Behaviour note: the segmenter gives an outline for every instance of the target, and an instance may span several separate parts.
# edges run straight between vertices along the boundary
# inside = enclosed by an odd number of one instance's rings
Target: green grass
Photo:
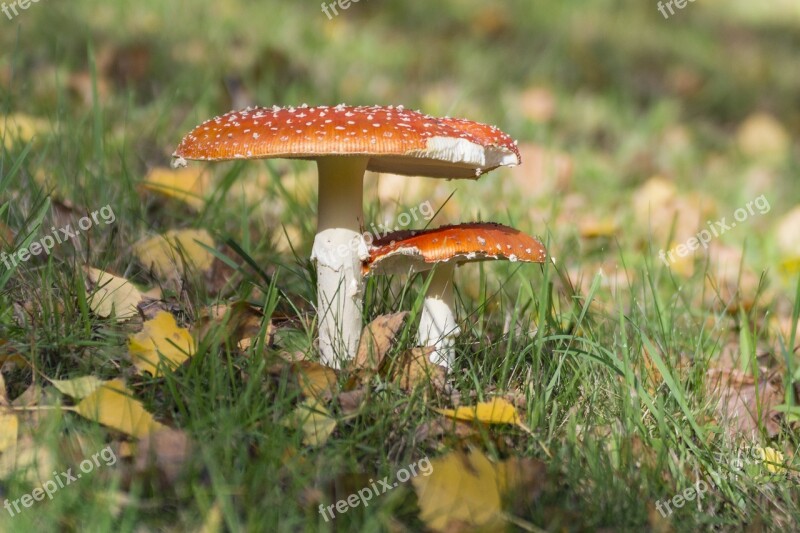
[[[159,422],[187,431],[194,447],[177,479],[136,469],[129,458],[103,469],[12,519],[0,507],[0,531],[196,531],[215,508],[226,531],[422,530],[417,499],[410,483],[325,524],[317,510],[422,457],[437,458],[464,445],[454,434],[438,439],[421,438],[418,429],[453,401],[445,394],[404,393],[396,384],[374,377],[357,417],[332,407],[338,428],[323,446],[304,446],[300,428],[283,423],[301,399],[288,374],[269,372],[281,351],[303,351],[314,359],[314,274],[307,259],[315,227],[315,198],[307,164],[278,161],[211,165],[217,186],[201,213],[141,195],[136,188],[149,168],[168,165],[170,153],[190,127],[233,106],[226,84],[241,83],[255,104],[394,104],[495,123],[524,143],[533,142],[570,155],[575,171],[568,185],[534,197],[500,170],[473,182],[443,182],[421,192],[396,191],[397,206],[379,197],[374,177],[368,177],[365,210],[370,221],[398,213],[428,198],[438,209],[454,189],[456,193],[432,225],[480,219],[507,223],[545,238],[556,265],[469,265],[457,274],[462,331],[448,388],[466,404],[509,392],[524,396],[524,421],[533,433],[500,426],[478,431],[471,444],[495,458],[532,457],[547,464],[540,497],[518,493],[508,505],[517,528],[536,530],[661,530],[667,520],[676,531],[793,528],[800,518],[795,452],[800,441],[790,415],[781,421],[778,434],[732,439],[716,415],[705,377],[731,338],[739,344],[742,367],[776,372],[791,412],[798,375],[797,336],[780,337],[771,319],[780,316],[796,324],[800,313],[800,278],[781,269],[774,230],[783,213],[799,203],[796,150],[777,162],[750,159],[736,148],[735,127],[756,109],[773,112],[792,135],[800,128],[796,55],[800,26],[797,18],[770,19],[699,1],[665,22],[653,3],[604,0],[596,3],[511,1],[496,6],[473,0],[427,3],[362,1],[329,22],[315,3],[226,1],[105,3],[84,1],[68,4],[44,0],[9,22],[0,14],[0,116],[20,112],[43,119],[50,130],[30,142],[0,143],[0,221],[16,233],[12,249],[22,249],[55,227],[109,204],[117,219],[10,271],[0,265],[0,357],[14,350],[28,363],[2,372],[11,399],[45,378],[122,377]],[[81,269],[86,264],[119,274],[147,288],[158,285],[130,250],[141,237],[175,228],[206,228],[237,268],[228,283],[211,287],[201,273],[189,276],[180,288],[164,286],[163,299],[182,325],[192,325],[209,304],[247,300],[283,320],[269,349],[241,351],[219,330],[204,336],[190,362],[158,379],[136,375],[126,351],[127,336],[139,330],[141,319],[121,325],[90,313]],[[631,192],[655,174],[671,179],[681,193],[700,192],[715,199],[717,219],[763,193],[773,209],[722,236],[719,242],[744,251],[744,267],[763,276],[755,304],[745,311],[725,313],[728,296],[708,286],[716,274],[702,257],[689,277],[672,272],[656,256],[666,244],[635,220]],[[28,413],[22,421],[34,444],[50,451],[50,470],[65,470],[91,453],[125,438],[76,415],[54,409]],[[386,312],[412,311],[389,357],[412,347],[424,280],[373,279],[366,288],[365,322]],[[726,481],[735,453],[753,444],[782,450],[792,474],[770,476],[762,465]],[[558,102],[551,122],[535,123],[515,110],[515,94],[535,84],[549,87]],[[700,480],[718,479],[716,488],[662,521],[654,507]],[[584,214],[618,219],[615,235],[586,240],[576,228]],[[0,481],[0,501],[27,493],[35,487],[23,472]],[[262,194],[241,198],[240,182],[257,174],[270,175]],[[38,405],[51,406],[64,400],[48,387]],[[89,79],[86,98],[75,90],[77,73]],[[624,273],[616,291],[607,287],[616,267]],[[770,175],[766,185],[753,185],[753,170]],[[285,228],[293,250],[277,247]],[[700,79],[699,89],[679,84],[685,78]],[[345,387],[353,376],[344,370],[337,379]]]

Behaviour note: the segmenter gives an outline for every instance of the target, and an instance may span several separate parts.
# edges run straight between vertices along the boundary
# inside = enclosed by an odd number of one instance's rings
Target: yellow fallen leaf
[[[474,406],[463,406],[456,409],[433,409],[439,413],[457,420],[466,421],[475,421],[490,424],[513,424],[521,427],[527,430],[518,412],[514,406],[506,400],[501,398],[494,398],[487,402],[481,402]]]
[[[196,533],[218,533],[224,529],[222,529],[223,519],[222,510],[219,501],[216,501],[206,515],[202,524]]]
[[[766,468],[773,473],[784,472],[787,470],[782,465],[784,462],[784,455],[780,451],[770,447],[763,448],[759,446],[755,446],[753,450],[753,455],[759,458],[761,462],[765,464]]]
[[[173,280],[178,279],[187,273],[187,268],[191,267],[202,272],[207,272],[213,264],[214,257],[203,245],[214,248],[214,241],[206,230],[171,230],[162,235],[144,239],[134,244],[133,251],[142,264],[152,269],[156,276],[162,280]]]
[[[791,210],[785,215],[781,217],[775,229],[776,242],[782,261],[783,268],[786,272],[791,274],[796,272],[796,265],[800,263],[800,236],[797,230],[800,225],[800,204]]]
[[[0,414],[0,454],[7,450],[15,448],[17,442],[19,423],[17,416],[14,414]]]
[[[80,400],[91,394],[107,382],[100,379],[94,376],[83,376],[78,378],[74,378],[69,380],[50,380],[54,387],[61,393],[76,399]]]
[[[492,463],[480,450],[467,454],[456,452],[430,461],[432,467],[429,476],[419,475],[412,478],[412,483],[417,493],[421,519],[432,529],[438,531],[448,530],[448,524],[468,525],[489,530],[502,530],[504,523],[502,515],[502,499],[512,487],[515,475],[509,471],[509,463]]]
[[[780,267],[782,273],[791,279],[795,279],[797,274],[800,273],[800,257],[789,259],[781,262]]]
[[[791,146],[791,139],[784,126],[773,116],[769,114],[759,112],[750,115],[739,127],[736,134],[737,144],[742,152],[751,157],[764,160],[780,160],[786,156]]]
[[[14,363],[17,368],[23,368],[27,365],[27,361],[16,352],[6,340],[0,338],[0,367],[1,367],[8,363],[9,364]]]
[[[617,221],[612,218],[600,218],[593,216],[587,216],[580,221],[578,225],[579,233],[581,237],[586,239],[603,238],[610,238],[617,234],[619,227]]]
[[[50,126],[47,121],[20,113],[0,117],[0,138],[4,138],[4,144],[7,149],[11,149],[15,142],[26,143],[40,135],[50,130]]]
[[[637,223],[642,224],[648,224],[654,212],[658,215],[663,206],[670,206],[678,194],[674,182],[667,179],[661,176],[654,176],[635,190],[632,195],[633,210]],[[663,217],[657,216],[657,223],[661,223]],[[671,222],[669,215],[665,221]],[[665,229],[668,233],[669,228]]]
[[[130,282],[124,278],[116,276],[95,268],[87,268],[87,276],[95,288],[88,300],[88,304],[94,313],[102,317],[108,317],[114,314],[117,320],[121,321],[138,315],[137,307],[143,298],[141,292]]]
[[[295,376],[305,398],[316,398],[326,400],[330,398],[335,392],[338,384],[336,372],[331,368],[317,363],[306,361],[299,361],[292,364],[292,371]]]
[[[160,311],[155,318],[144,323],[142,331],[129,337],[129,352],[134,364],[140,372],[149,372],[155,377],[162,375],[162,362],[172,369],[177,367],[193,355],[195,351],[195,346],[193,338],[187,329],[179,327],[171,314],[165,311]]]
[[[0,454],[0,479],[6,479],[15,474],[33,485],[41,485],[44,480],[50,479],[56,466],[53,454],[49,447],[33,440],[31,436],[22,436],[4,453]]]
[[[317,446],[324,444],[335,429],[336,425],[336,420],[331,417],[329,411],[316,399],[310,398],[301,403],[290,416],[288,421],[288,425],[297,424],[301,426],[304,434],[303,442],[308,445]]]
[[[164,197],[177,199],[197,211],[203,208],[206,196],[211,188],[210,175],[200,167],[188,167],[180,169],[173,169],[158,167],[151,170],[140,185],[142,190],[152,192]]]
[[[154,420],[151,414],[145,410],[142,403],[132,397],[132,393],[119,378],[106,383],[76,405],[74,411],[84,417],[126,434],[139,438],[166,427]]]
[[[14,364],[16,368],[20,369],[28,366],[28,362],[21,355],[14,353],[9,354],[0,354],[0,367],[6,364]]]

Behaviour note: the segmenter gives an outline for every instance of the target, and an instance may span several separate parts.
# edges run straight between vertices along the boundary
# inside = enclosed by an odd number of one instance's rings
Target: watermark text
[[[703,229],[683,243],[667,251],[661,249],[658,254],[663,263],[668,266],[679,258],[683,258],[689,255],[701,246],[706,250],[713,238],[720,236],[757,213],[763,215],[769,212],[771,208],[770,204],[764,194],[754,200],[748,202],[745,207],[741,207],[735,210],[733,214],[734,221],[728,222],[726,216],[716,221],[707,221],[708,229]]]

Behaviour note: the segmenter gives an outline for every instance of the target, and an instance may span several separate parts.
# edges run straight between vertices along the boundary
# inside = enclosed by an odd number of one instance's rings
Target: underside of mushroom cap
[[[396,274],[429,270],[437,263],[461,263],[491,260],[500,260],[541,263],[545,261],[546,251],[540,240],[507,226],[495,223],[480,222],[460,224],[425,230],[406,230],[390,233],[372,243],[370,258],[363,264],[364,275],[379,274]]]
[[[184,137],[173,155],[176,165],[184,164],[187,159],[212,161],[241,159],[278,158],[318,159],[322,157],[369,156],[368,169],[377,172],[444,178],[475,178],[500,166],[512,166],[520,164],[520,155],[514,140],[496,127],[461,119],[437,118],[397,106],[341,106],[250,108],[225,114],[202,123]]]

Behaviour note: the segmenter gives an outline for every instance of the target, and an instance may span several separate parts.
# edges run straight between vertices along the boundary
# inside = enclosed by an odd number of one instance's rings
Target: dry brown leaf
[[[182,307],[173,299],[165,300],[160,296],[155,298],[145,295],[145,296],[142,302],[138,307],[145,321],[154,319],[161,311],[176,314],[182,312]]]
[[[43,396],[43,391],[41,386],[37,383],[32,383],[24,392],[14,399],[11,406],[20,407],[29,407],[39,404]]]
[[[567,191],[570,187],[574,170],[574,163],[571,157],[566,153],[554,150],[532,143],[520,143],[519,148],[523,164],[506,170],[511,177],[507,182],[507,194],[511,197],[519,197],[519,195],[526,199],[536,199],[548,197],[554,194]],[[530,183],[536,183],[536,187],[531,187]]]
[[[103,317],[115,316],[118,321],[122,321],[139,315],[137,307],[144,297],[137,288],[128,280],[88,266],[85,271],[93,289],[88,299],[89,306],[96,315]]]
[[[0,407],[4,406],[8,406],[10,402],[7,393],[7,389],[4,377],[0,369]]]
[[[642,346],[642,359],[644,374],[641,378],[642,382],[647,384],[647,389],[651,396],[655,395],[656,391],[661,385],[663,382],[663,377],[660,371],[650,355],[646,347]]]
[[[509,32],[513,24],[512,18],[507,8],[500,4],[489,4],[481,7],[476,10],[473,15],[470,22],[470,28],[474,34],[490,38],[499,38]]]
[[[419,425],[415,432],[415,442],[420,443],[427,441],[437,441],[444,437],[453,437],[457,440],[464,440],[471,437],[476,434],[476,429],[474,425],[463,422],[442,416],[439,416],[431,420],[428,420]]]
[[[28,363],[22,356],[17,353],[5,339],[0,339],[0,372],[14,365],[17,368],[24,368]]]
[[[681,64],[671,67],[667,72],[667,81],[671,90],[677,93],[683,98],[687,100],[696,95],[703,87],[705,83],[705,79],[703,75],[695,69],[688,65]]]
[[[761,421],[769,436],[775,436],[779,431],[778,419],[779,413],[773,408],[783,402],[783,393],[777,384],[762,378],[756,383],[755,378],[737,369],[709,368],[706,377],[706,394],[715,401],[714,410],[719,423],[731,437],[752,437],[753,432],[758,432],[758,415],[760,406]]]
[[[643,383],[646,383],[648,391],[653,395],[663,382],[663,376],[655,363],[646,347],[642,347],[642,359],[639,372]],[[681,381],[686,380],[692,365],[691,361],[681,353],[674,369],[676,372],[676,380]],[[661,359],[666,359],[666,354],[660,353]]]
[[[206,337],[214,327],[220,327],[224,340],[239,344],[240,349],[245,350],[260,333],[264,317],[261,310],[243,301],[230,304],[222,304],[216,305],[202,311],[193,328],[197,337],[201,339]],[[267,326],[265,341],[267,345],[271,345],[275,328],[271,321]]]
[[[0,353],[0,370],[7,368],[6,365],[13,366],[19,369],[26,367],[28,365],[27,360],[20,355],[11,351],[10,353]]]
[[[67,80],[67,87],[74,96],[84,105],[91,108],[94,104],[95,87],[96,87],[98,99],[101,103],[108,101],[108,97],[110,93],[108,81],[102,76],[94,76],[89,72],[85,70],[72,73]]]
[[[117,379],[108,382],[77,404],[74,409],[80,415],[128,435],[140,438],[166,427],[154,420],[151,414],[146,411],[141,403],[132,397],[132,393],[121,380]]]
[[[135,470],[140,473],[154,469],[159,472],[166,482],[171,485],[176,482],[192,450],[192,443],[190,438],[183,430],[168,428],[163,428],[140,438],[137,445],[135,463]]]
[[[795,333],[797,341],[800,341],[800,320],[794,323],[791,317],[787,316],[773,315],[770,320],[770,326],[772,330],[777,332],[787,344],[793,333]]]
[[[673,271],[685,276],[690,276],[694,271],[695,256],[704,254],[706,250],[701,245],[691,251],[686,243],[697,235],[698,231],[707,227],[706,222],[716,213],[716,204],[713,198],[696,193],[685,195],[679,195],[674,183],[660,176],[655,176],[637,189],[632,196],[633,209],[637,227],[644,228],[657,247],[664,246],[662,259]]]
[[[664,516],[663,511],[658,511],[654,502],[650,501],[647,504],[647,510],[648,520],[652,533],[674,533],[675,530],[669,515]]]
[[[401,389],[410,392],[421,385],[431,385],[437,390],[443,390],[446,380],[446,369],[439,365],[435,364],[430,361],[430,356],[434,349],[433,347],[417,347],[403,353],[398,359],[398,364],[394,371],[394,380],[397,381]]]
[[[155,318],[144,323],[142,331],[129,337],[129,353],[134,364],[140,372],[149,372],[155,377],[162,375],[163,371],[162,363],[171,369],[176,368],[195,354],[195,343],[188,329],[178,327],[174,317],[170,313],[163,311],[157,314]]]
[[[365,400],[368,392],[366,388],[361,388],[340,393],[337,398],[341,411],[345,415],[351,415],[357,413]]]
[[[137,444],[132,442],[126,441],[121,441],[117,443],[117,450],[116,454],[118,458],[123,459],[131,459],[135,457],[137,449]]]
[[[756,303],[756,296],[760,296],[761,304],[767,303],[768,292],[764,291],[759,295],[760,276],[742,262],[743,254],[741,249],[713,242],[710,248],[709,265],[705,279],[705,290],[702,295],[706,298],[701,304],[708,308],[737,315],[740,309],[748,312]]]
[[[370,372],[377,372],[380,368],[385,357],[391,349],[395,337],[402,326],[409,313],[405,312],[379,316],[365,327],[362,333],[356,357],[353,362],[353,368],[366,370]]]
[[[556,100],[555,96],[551,90],[545,87],[534,86],[527,89],[519,96],[518,108],[522,116],[536,123],[545,123],[550,121],[554,117],[556,106]]]
[[[312,361],[296,360],[287,362],[273,365],[266,370],[272,376],[278,377],[287,372],[292,377],[305,398],[316,399],[326,402],[333,398],[338,389],[338,380],[336,370]],[[290,353],[286,357],[293,357]]]
[[[306,398],[314,398],[325,401],[329,400],[335,393],[338,388],[337,373],[331,368],[314,362],[306,361],[301,361],[292,363],[291,368],[303,393]]]
[[[140,185],[140,189],[170,199],[174,199],[184,203],[196,211],[200,211],[205,203],[205,199],[212,189],[210,174],[207,173],[203,167],[196,166],[177,169],[158,167],[151,170]]]
[[[15,232],[10,228],[2,222],[0,220],[0,250],[8,250],[14,241],[15,237]]]
[[[147,40],[139,42],[133,42],[120,46],[104,48],[98,55],[98,62],[102,75],[119,87],[124,89],[133,88],[144,88],[152,76],[153,61],[152,44]]]
[[[511,457],[501,463],[505,470],[505,482],[508,487],[512,509],[516,506],[524,507],[520,512],[524,512],[524,508],[528,506],[531,500],[535,500],[539,498],[545,486],[547,468],[545,462],[529,457]]]

